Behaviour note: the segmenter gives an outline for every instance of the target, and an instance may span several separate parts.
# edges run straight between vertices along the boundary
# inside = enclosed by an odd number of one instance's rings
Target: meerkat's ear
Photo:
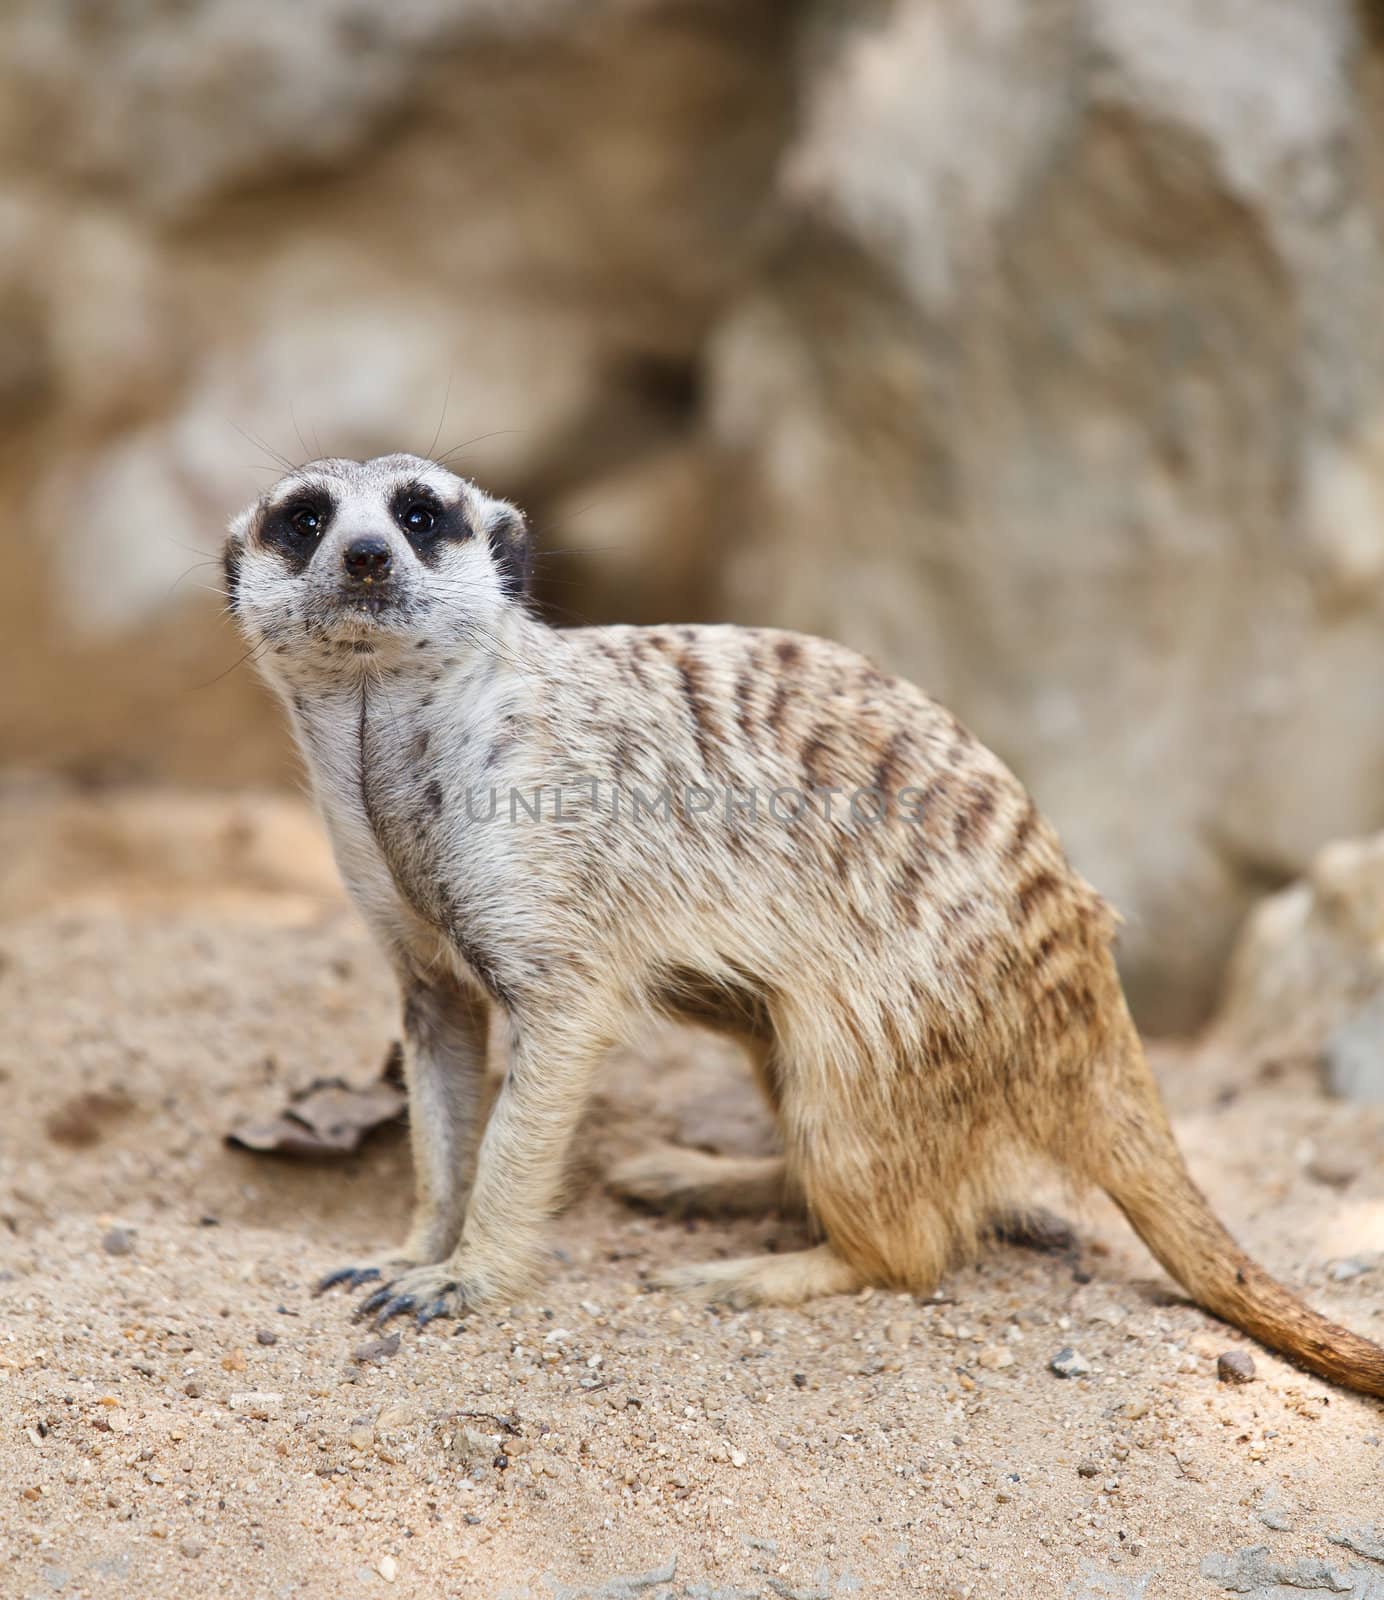
[[[222,554],[222,564],[227,604],[233,612],[236,608],[241,566],[243,561],[246,539],[254,508],[247,508],[235,516],[230,523]]]
[[[527,593],[531,569],[532,550],[527,524],[521,512],[509,502],[492,501],[487,510],[486,535],[499,572],[505,593],[512,598],[519,598]]]

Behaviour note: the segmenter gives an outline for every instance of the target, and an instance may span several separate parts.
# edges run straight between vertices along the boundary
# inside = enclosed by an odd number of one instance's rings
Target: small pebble
[[[130,1230],[118,1226],[109,1230],[102,1239],[102,1247],[106,1253],[115,1256],[123,1256],[131,1254],[134,1249],[134,1236]]]
[[[1217,1357],[1217,1376],[1222,1383],[1235,1384],[1245,1384],[1253,1381],[1256,1375],[1255,1364],[1251,1355],[1244,1350],[1232,1350],[1223,1353]]]
[[[1050,1370],[1062,1378],[1072,1378],[1087,1374],[1090,1370],[1088,1363],[1071,1347],[1063,1347],[1049,1361]]]
[[[495,1443],[491,1437],[470,1427],[462,1427],[452,1436],[446,1448],[451,1456],[469,1467],[493,1461],[495,1454]]]
[[[393,1334],[366,1340],[355,1348],[351,1358],[358,1363],[379,1362],[395,1354],[400,1346],[400,1335]]]
[[[1014,1358],[1011,1352],[1002,1346],[988,1346],[983,1348],[976,1357],[977,1365],[982,1368],[991,1371],[1003,1369],[1014,1365]]]
[[[1371,1263],[1360,1258],[1344,1258],[1331,1263],[1327,1270],[1328,1277],[1334,1282],[1348,1282],[1371,1271]]]
[[[182,1555],[189,1559],[197,1559],[204,1553],[205,1545],[201,1540],[194,1538],[188,1538],[181,1541],[179,1548]]]
[[[1090,1459],[1084,1459],[1078,1463],[1077,1470],[1079,1476],[1090,1479],[1099,1476],[1100,1468],[1098,1463]]]
[[[377,1570],[382,1578],[388,1583],[392,1583],[396,1580],[398,1573],[398,1564],[395,1558],[389,1555],[383,1555],[377,1563]]]
[[[272,1346],[277,1344],[278,1335],[268,1328],[258,1328],[256,1334],[257,1342],[262,1346]]]
[[[1314,1181],[1326,1187],[1339,1188],[1347,1187],[1358,1176],[1359,1164],[1335,1152],[1325,1152],[1310,1160],[1306,1167],[1307,1175]]]
[[[250,1391],[231,1395],[226,1403],[232,1411],[249,1416],[258,1420],[267,1420],[280,1414],[285,1406],[283,1393]]]

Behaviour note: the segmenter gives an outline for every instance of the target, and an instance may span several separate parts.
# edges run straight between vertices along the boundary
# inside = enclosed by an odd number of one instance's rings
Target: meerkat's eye
[[[424,501],[413,501],[400,508],[398,519],[401,526],[407,533],[415,535],[424,535],[432,531],[436,525],[437,515],[434,509]]]
[[[319,508],[310,504],[302,504],[290,509],[287,514],[287,520],[294,531],[305,538],[316,538],[322,531],[325,520]]]

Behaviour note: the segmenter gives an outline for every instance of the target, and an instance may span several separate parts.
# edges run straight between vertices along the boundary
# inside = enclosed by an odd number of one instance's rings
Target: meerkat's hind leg
[[[865,1287],[868,1277],[839,1254],[828,1242],[805,1250],[718,1261],[712,1261],[672,1268],[652,1279],[650,1287],[674,1289],[740,1310],[759,1305],[794,1305],[821,1295],[850,1293]]]
[[[784,1157],[738,1157],[714,1154],[665,1142],[615,1164],[608,1174],[609,1188],[626,1200],[677,1215],[753,1216],[776,1210],[795,1215],[807,1214],[800,1188],[790,1179]]]

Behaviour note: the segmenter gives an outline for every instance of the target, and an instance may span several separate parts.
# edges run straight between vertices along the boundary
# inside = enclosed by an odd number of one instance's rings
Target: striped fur
[[[227,553],[237,615],[291,717],[345,881],[400,976],[419,1200],[409,1240],[376,1271],[381,1316],[414,1310],[422,1320],[522,1292],[541,1270],[544,1223],[559,1199],[565,1152],[602,1053],[652,1012],[689,1017],[740,1037],[783,1132],[782,1162],[722,1164],[690,1152],[651,1152],[612,1175],[620,1191],[670,1207],[804,1208],[822,1243],[798,1254],[691,1266],[675,1274],[680,1286],[738,1302],[783,1301],[875,1283],[928,1291],[948,1264],[970,1250],[1036,1156],[1109,1190],[1162,1261],[1204,1305],[1328,1377],[1384,1393],[1384,1354],[1323,1321],[1241,1256],[1186,1175],[1125,1006],[1111,954],[1115,916],[1076,872],[1018,780],[943,708],[842,646],[788,633],[727,627],[552,629],[516,598],[518,514],[428,461],[389,456],[372,462],[319,461],[288,477],[234,524]],[[340,553],[362,531],[390,540],[395,570],[379,591],[348,590]],[[397,524],[400,483],[437,497],[450,537],[422,557]],[[479,1108],[487,1014],[495,1010],[509,1035],[509,1072],[482,1134]],[[283,550],[285,521],[306,492],[329,512],[310,550]],[[540,822],[510,810],[510,794],[549,796]]]

